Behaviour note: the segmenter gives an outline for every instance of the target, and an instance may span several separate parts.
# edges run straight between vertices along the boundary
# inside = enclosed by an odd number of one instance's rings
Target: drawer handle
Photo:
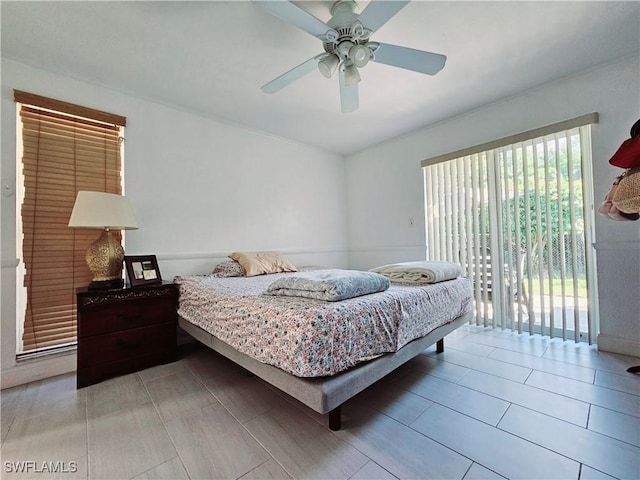
[[[126,321],[134,321],[139,319],[143,316],[139,313],[132,314],[122,313],[118,313],[117,316],[119,318]]]
[[[143,338],[140,338],[134,341],[125,341],[121,340],[116,342],[117,347],[119,348],[128,349],[137,348],[141,346],[143,344],[144,340]]]

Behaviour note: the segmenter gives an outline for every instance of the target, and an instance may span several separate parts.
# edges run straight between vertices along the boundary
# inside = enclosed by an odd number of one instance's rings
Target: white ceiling
[[[640,2],[586,1],[571,2],[471,1],[412,1],[372,36],[373,40],[444,54],[449,58],[443,70],[434,77],[375,63],[361,69],[360,108],[351,114],[340,113],[338,78],[326,79],[316,70],[274,94],[263,94],[260,86],[322,51],[320,40],[264,12],[248,1],[140,2],[13,2],[1,1],[2,55],[25,63],[142,97],[204,114],[345,155],[545,83],[640,52]],[[295,3],[325,22],[330,18],[331,1],[299,1]],[[368,2],[358,2],[362,10]]]

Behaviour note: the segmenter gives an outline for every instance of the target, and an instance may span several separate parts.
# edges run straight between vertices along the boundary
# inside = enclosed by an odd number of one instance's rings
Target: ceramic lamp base
[[[110,230],[105,229],[102,233],[100,237],[88,247],[85,258],[88,266],[93,275],[93,279],[89,287],[90,289],[107,288],[121,288],[123,284],[122,275],[122,267],[124,256],[124,252],[121,245],[113,236]]]

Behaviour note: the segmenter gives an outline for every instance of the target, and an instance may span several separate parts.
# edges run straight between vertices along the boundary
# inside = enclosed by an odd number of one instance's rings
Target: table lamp
[[[124,283],[122,277],[122,265],[124,257],[124,252],[120,242],[113,238],[111,230],[127,230],[138,229],[131,204],[128,198],[122,195],[91,191],[79,191],[73,209],[68,226],[72,228],[90,228],[103,229],[100,237],[87,248],[85,259],[89,268],[93,275],[93,279],[87,288],[96,289],[121,288]]]

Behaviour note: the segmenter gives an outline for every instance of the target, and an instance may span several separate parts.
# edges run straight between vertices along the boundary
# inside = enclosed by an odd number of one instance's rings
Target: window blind
[[[559,337],[593,343],[597,334],[597,306],[593,248],[593,196],[591,175],[591,147],[589,122],[597,122],[597,114],[590,114],[543,128],[423,161],[428,255],[430,259],[459,262],[473,283],[476,324]]]
[[[21,209],[22,233],[22,259],[25,267],[24,284],[26,291],[26,302],[21,352],[29,352],[71,343],[76,341],[76,288],[86,286],[91,280],[92,276],[85,262],[85,250],[101,233],[96,230],[72,229],[67,227],[78,190],[101,191],[122,194],[121,134],[127,119],[123,117],[15,90],[13,99],[20,104],[19,114],[22,140],[22,168],[24,191]]]

